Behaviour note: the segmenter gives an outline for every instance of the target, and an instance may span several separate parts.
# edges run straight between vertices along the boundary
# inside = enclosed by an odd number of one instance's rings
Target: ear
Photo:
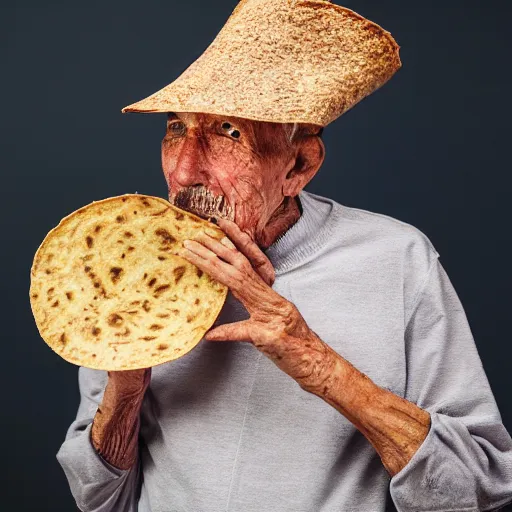
[[[283,195],[294,197],[301,191],[314,176],[317,172],[322,164],[325,157],[325,147],[320,137],[316,136],[307,136],[298,142],[298,148],[296,158],[292,168],[288,171],[285,179],[283,183]]]

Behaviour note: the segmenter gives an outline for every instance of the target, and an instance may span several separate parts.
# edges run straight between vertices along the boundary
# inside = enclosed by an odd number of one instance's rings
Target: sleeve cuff
[[[93,511],[114,510],[110,505],[115,506],[119,499],[128,501],[132,499],[130,487],[134,484],[133,479],[137,477],[138,471],[130,469],[124,470],[116,468],[103,459],[94,448],[90,436],[92,424],[90,424],[77,435],[65,441],[57,454],[57,459],[63,469],[69,484],[71,492],[75,499],[78,506],[81,510]],[[125,510],[132,510],[130,507]]]
[[[474,501],[476,493],[473,487],[474,479],[467,469],[457,457],[454,457],[449,446],[450,442],[443,434],[444,428],[437,413],[429,411],[431,419],[430,429],[422,444],[403,468],[390,479],[390,493],[398,512],[406,512],[439,511],[449,510],[453,512],[479,512],[478,505]]]
[[[131,470],[124,470],[120,469],[112,465],[107,461],[103,457],[96,449],[92,441],[92,422],[87,428],[84,434],[86,434],[88,441],[88,449],[92,452],[91,456],[97,458],[105,467],[110,474],[117,476],[121,476]]]

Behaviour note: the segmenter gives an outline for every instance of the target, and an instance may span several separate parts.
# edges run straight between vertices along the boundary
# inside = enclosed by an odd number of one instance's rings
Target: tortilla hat
[[[121,112],[196,112],[239,117],[253,120],[280,123],[305,123],[325,126],[387,82],[401,66],[399,47],[389,32],[351,10],[324,0],[241,0],[210,46],[173,82],[150,96],[124,108]]]

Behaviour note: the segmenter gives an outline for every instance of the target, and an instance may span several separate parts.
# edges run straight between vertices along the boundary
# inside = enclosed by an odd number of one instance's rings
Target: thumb
[[[210,330],[205,334],[204,339],[211,341],[250,341],[249,331],[250,329],[250,324],[248,320],[231,323],[218,326]]]

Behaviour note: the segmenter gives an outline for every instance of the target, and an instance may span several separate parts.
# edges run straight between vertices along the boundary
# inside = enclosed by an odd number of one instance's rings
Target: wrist
[[[138,396],[143,397],[150,383],[151,375],[151,368],[146,369],[123,371],[116,371],[108,372],[108,383],[109,393],[117,397],[125,397],[137,398]]]
[[[121,429],[113,423],[104,424],[100,427],[95,427],[98,423],[94,419],[90,434],[90,440],[95,450],[99,456],[109,464],[118,469],[124,470],[128,469],[135,463],[138,453],[137,448],[140,423],[139,419],[135,418],[129,429],[125,430]]]
[[[339,355],[317,336],[313,331],[309,330],[307,334],[303,339],[305,348],[307,352],[307,358],[310,362],[310,367],[306,374],[299,379],[296,379],[301,388],[308,392],[316,395],[322,397],[328,394],[332,384],[338,364]]]

